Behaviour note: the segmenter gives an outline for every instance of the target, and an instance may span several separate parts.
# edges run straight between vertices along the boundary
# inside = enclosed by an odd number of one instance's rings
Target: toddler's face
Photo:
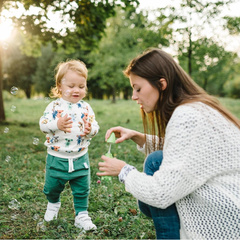
[[[71,70],[69,70],[65,75],[61,82],[61,84],[59,87],[60,93],[61,91],[62,97],[63,99],[72,103],[76,103],[81,100],[86,96],[86,79],[82,76]]]

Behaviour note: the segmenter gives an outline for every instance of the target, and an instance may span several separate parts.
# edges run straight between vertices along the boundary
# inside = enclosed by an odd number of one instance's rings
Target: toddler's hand
[[[72,124],[73,123],[70,116],[69,118],[67,114],[63,117],[60,117],[57,123],[58,129],[63,131],[65,132],[69,132],[69,133],[71,132]]]
[[[86,122],[84,125],[84,134],[87,135],[91,132],[92,126],[91,128],[91,123],[90,122]]]

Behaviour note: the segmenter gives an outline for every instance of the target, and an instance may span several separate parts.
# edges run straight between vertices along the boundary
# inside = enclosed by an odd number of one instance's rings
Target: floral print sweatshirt
[[[46,134],[45,146],[47,146],[47,153],[57,157],[64,158],[68,158],[72,157],[77,158],[83,156],[87,152],[90,141],[99,131],[99,125],[95,119],[95,115],[90,105],[86,102],[82,100],[76,103],[71,103],[60,98],[56,100],[51,102],[46,108],[39,122],[40,128],[41,131]],[[70,133],[59,130],[57,126],[57,122],[59,118],[64,116],[67,114],[72,120],[72,127]],[[90,122],[92,127],[91,132],[87,135],[84,134],[84,126],[86,122]]]

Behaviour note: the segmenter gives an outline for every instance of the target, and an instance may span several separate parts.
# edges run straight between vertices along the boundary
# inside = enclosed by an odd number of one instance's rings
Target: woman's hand
[[[63,131],[65,132],[69,132],[69,133],[71,132],[72,124],[73,123],[70,116],[69,118],[67,114],[63,117],[60,117],[57,123],[57,125],[58,129]]]
[[[99,162],[99,164],[98,164],[100,172],[97,173],[98,176],[118,176],[121,170],[126,164],[124,161],[116,159],[117,158],[110,158],[106,156],[103,155],[101,158],[103,161],[104,162]]]
[[[110,136],[113,131],[114,133],[116,138],[117,138],[115,143],[120,143],[126,140],[131,139],[131,138],[133,135],[133,130],[132,130],[119,126],[117,127],[110,128],[106,133],[105,138],[106,142],[107,140]]]
[[[112,132],[114,132],[116,138],[117,138],[115,143],[120,143],[126,140],[128,140],[130,139],[140,146],[142,147],[146,141],[146,139],[145,134],[143,134],[139,132],[119,126],[118,127],[114,127],[109,129],[106,133],[105,138],[105,142],[109,138]]]

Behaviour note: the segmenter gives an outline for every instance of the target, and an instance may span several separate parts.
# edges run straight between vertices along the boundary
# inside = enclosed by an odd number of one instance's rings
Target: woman
[[[120,127],[115,127],[108,130],[106,134],[106,140],[113,131],[118,138],[116,144],[129,139],[133,140],[141,150],[145,150],[147,155],[160,149],[163,142],[163,155],[162,164],[152,177],[138,171],[133,167],[118,159],[102,156],[103,162],[99,163],[100,176],[108,175],[119,176],[120,181],[124,183],[128,191],[141,202],[149,206],[162,209],[166,208],[175,203],[179,215],[181,228],[180,235],[182,239],[240,239],[240,233],[240,143],[240,121],[220,105],[217,100],[210,96],[194,82],[176,62],[165,52],[158,49],[150,49],[131,61],[124,73],[129,77],[133,92],[132,99],[140,104],[143,114],[143,119],[145,134]]]

